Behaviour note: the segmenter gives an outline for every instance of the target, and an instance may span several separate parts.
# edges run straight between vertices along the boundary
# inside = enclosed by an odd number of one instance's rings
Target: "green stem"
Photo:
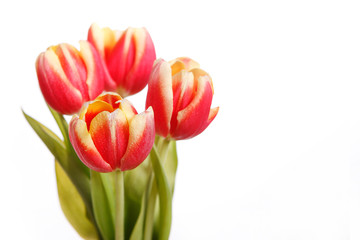
[[[151,151],[150,156],[152,163],[154,171],[157,186],[159,195],[160,205],[160,224],[159,235],[158,240],[168,240],[170,233],[171,224],[172,208],[172,199],[171,192],[163,165],[160,160],[160,156],[155,145],[154,145]]]
[[[125,210],[124,199],[124,175],[122,171],[116,169],[115,174],[115,192],[116,196],[115,201],[115,240],[124,240],[124,214]]]
[[[170,144],[170,140],[166,139],[163,139],[163,141],[161,141],[161,145],[159,146],[160,156],[160,160],[163,166],[164,165],[166,164],[166,161],[167,157]]]
[[[144,232],[144,240],[150,240],[152,239],[154,223],[155,214],[155,210],[158,193],[158,190],[156,182],[154,179],[154,173],[152,173],[150,177],[150,179],[148,187],[148,197],[146,209]],[[160,151],[159,161],[160,161],[162,165],[164,165],[167,157],[168,150],[170,145],[170,141],[167,139],[157,136],[157,140],[155,145],[153,146],[155,147],[157,146]]]
[[[155,207],[157,195],[157,186],[156,186],[153,173],[152,173],[150,177],[150,179],[148,187],[148,197],[147,202],[145,219],[144,234],[144,240],[150,240],[152,239],[152,235],[155,213]]]

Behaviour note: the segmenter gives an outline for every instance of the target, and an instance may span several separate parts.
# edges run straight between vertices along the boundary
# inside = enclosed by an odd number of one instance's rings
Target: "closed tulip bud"
[[[101,65],[101,57],[93,46],[87,41],[80,41],[80,51],[68,44],[61,44],[49,47],[47,50],[39,55],[36,61],[36,69],[40,88],[47,103],[55,110],[62,114],[73,114],[79,111],[84,103],[97,97],[104,90],[104,71]]]
[[[178,58],[168,63],[161,59],[155,61],[148,85],[148,90],[146,104],[147,107],[152,106],[154,111],[156,133],[164,137],[169,137],[176,140],[187,139],[191,138],[199,134],[206,129],[218,113],[219,107],[210,109],[213,95],[213,87],[211,78],[206,72],[200,69],[198,63],[189,58]]]
[[[104,93],[91,102],[85,104],[78,115],[74,115],[69,124],[69,134],[70,140],[77,154],[82,162],[91,169],[100,172],[110,172],[118,169],[122,171],[133,169],[143,162],[150,152],[154,142],[155,136],[154,116],[152,108],[148,108],[145,112],[138,114],[129,101],[122,99],[117,93]]]
[[[143,89],[147,85],[151,71],[153,63],[156,58],[154,45],[149,34],[145,28],[129,28],[124,31],[114,31],[109,28],[100,28],[98,25],[94,24],[90,27],[88,34],[88,41],[93,44],[102,57],[104,66],[107,66],[107,77],[105,83],[105,87],[107,91],[115,91],[124,97],[135,94]]]

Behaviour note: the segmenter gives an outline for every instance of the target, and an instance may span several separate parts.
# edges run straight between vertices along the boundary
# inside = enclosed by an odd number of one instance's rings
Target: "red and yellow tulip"
[[[107,76],[105,84],[106,91],[115,91],[124,97],[135,94],[143,89],[148,82],[154,60],[156,59],[155,49],[151,37],[145,28],[129,28],[124,31],[111,30],[110,28],[101,28],[97,25],[93,23],[88,32],[88,39],[95,47],[102,57],[103,61],[103,64],[107,66]]]
[[[199,68],[199,64],[190,58],[178,58],[168,63],[160,58],[155,63],[149,80],[146,107],[152,106],[154,110],[156,133],[164,137],[170,137],[176,140],[187,139],[194,137],[204,131],[216,116],[219,109],[218,107],[211,109],[213,93],[213,86],[211,78],[207,73]]]
[[[154,142],[155,134],[155,130],[153,112],[152,108],[148,108],[145,112],[138,114],[129,101],[122,99],[117,93],[104,93],[91,102],[84,105],[79,115],[75,115],[71,120],[69,127],[69,134],[70,140],[77,154],[82,162],[91,169],[100,172],[110,172],[118,169],[122,171],[133,169],[143,162],[150,152]]]
[[[172,201],[178,160],[176,145],[176,140],[188,139],[196,136],[206,129],[218,114],[219,107],[211,108],[214,91],[211,77],[194,60],[184,57],[168,62],[161,59],[157,60],[154,45],[150,36],[145,28],[129,28],[123,31],[101,28],[93,23],[88,32],[87,41],[80,41],[80,51],[68,44],[52,46],[38,56],[36,63],[36,70],[41,90],[62,135],[62,139],[38,121],[24,113],[27,121],[54,156],[59,199],[65,215],[83,239],[153,239],[169,239],[172,216]],[[140,92],[148,84],[146,103],[147,110],[139,114],[128,100],[121,98]],[[75,114],[69,124],[62,114]],[[113,172],[110,174],[102,174],[97,172]],[[147,161],[140,165],[147,157]],[[132,209],[126,208],[130,204]]]
[[[73,114],[79,111],[84,103],[97,97],[104,90],[104,70],[101,64],[101,57],[93,46],[87,41],[80,41],[80,51],[68,44],[61,44],[49,47],[47,50],[39,55],[36,61],[36,68],[39,84],[44,97],[47,103],[55,110],[62,114]]]

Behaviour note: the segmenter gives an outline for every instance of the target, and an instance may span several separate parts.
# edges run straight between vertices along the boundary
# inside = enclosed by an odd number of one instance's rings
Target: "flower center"
[[[85,121],[87,125],[89,131],[91,122],[95,116],[101,112],[106,111],[110,112],[111,113],[117,109],[118,107],[119,109],[120,102],[122,99],[119,95],[111,94],[104,94],[96,98],[96,100],[89,104],[89,105],[86,110],[85,117]]]

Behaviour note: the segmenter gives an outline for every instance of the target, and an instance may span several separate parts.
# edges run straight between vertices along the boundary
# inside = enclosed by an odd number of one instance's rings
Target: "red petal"
[[[73,146],[75,151],[82,162],[91,169],[100,172],[110,172],[114,170],[101,156],[97,150],[92,140],[90,135],[87,130],[86,123],[82,120],[81,120],[75,115],[70,122],[69,127],[69,134],[70,140]]]
[[[111,112],[115,111],[114,110],[112,106],[108,103],[107,103],[103,101],[97,100],[92,102],[88,105],[86,110],[82,110],[81,112],[87,111],[86,112],[84,118],[85,121],[87,125],[88,129],[90,129],[90,126],[93,119],[94,118],[100,113],[104,111]]]
[[[88,90],[88,86],[86,84],[87,70],[78,50],[74,47],[68,44],[61,44],[57,46],[50,47],[48,51],[54,51],[58,57],[61,64],[62,68],[65,73],[67,77],[74,87],[80,91],[85,101],[89,100]]]
[[[114,31],[107,27],[105,28],[101,28],[96,24],[92,24],[89,29],[88,32],[88,40],[91,44],[95,45],[94,46],[100,54],[103,59],[107,59],[108,56],[112,50],[120,36],[121,36],[121,32],[117,31]]]
[[[136,28],[128,28],[121,37],[113,49],[111,54],[108,59],[107,64],[111,77],[114,79],[117,85],[117,91],[124,97],[137,93],[145,87],[149,79],[153,63],[156,57],[154,45],[148,32],[143,28],[138,29]]]
[[[122,101],[122,97],[119,94],[111,92],[105,92],[97,97],[96,100],[104,101],[105,102],[111,104],[114,109],[119,108],[120,102],[121,99]]]
[[[128,135],[128,125],[127,120],[124,114],[118,109],[112,113],[106,112],[101,112],[93,119],[91,123],[89,132],[96,147],[98,151],[104,160],[111,165],[112,169],[114,169],[120,166],[120,161],[125,152],[127,147]]]
[[[112,91],[116,89],[116,85],[115,81],[111,77],[106,64],[106,60],[111,52],[117,41],[116,36],[116,32],[108,28],[101,28],[96,24],[92,24],[88,32],[88,40],[94,47],[100,56],[100,65],[103,70],[104,86],[105,90]]]
[[[199,130],[190,137],[192,137],[196,136],[203,132],[209,125],[214,119],[217,115],[219,110],[219,107],[214,108],[210,109],[210,112],[207,120]]]
[[[131,102],[126,99],[124,99],[120,101],[120,105],[119,108],[123,111],[125,115],[129,122],[130,121],[134,116],[138,114],[136,110],[132,104],[131,103]]]
[[[134,94],[142,90],[148,83],[153,64],[156,58],[155,48],[151,38],[148,32],[144,29],[135,29],[133,36],[133,41],[135,48],[135,58],[132,67],[126,76],[125,85],[126,91],[128,92],[128,96]]]
[[[187,72],[184,70],[180,71],[180,72],[173,76],[173,93],[174,97],[173,104],[173,112],[171,120],[171,125],[170,132],[172,132],[176,129],[177,125],[177,116],[178,112],[185,108],[191,101],[193,99],[195,92],[197,86],[195,85],[194,80],[194,75],[191,73]]]
[[[155,135],[155,130],[153,112],[150,107],[148,110],[144,112],[133,117],[129,125],[129,139],[128,146],[126,152],[121,161],[121,170],[123,171],[132,169],[136,167],[143,162],[150,152],[154,143]]]
[[[191,102],[187,107],[182,110],[178,112],[177,119],[177,126],[175,130],[170,133],[172,137],[177,140],[190,138],[195,136],[195,135],[202,127],[208,119],[210,108],[212,100],[212,88],[207,76],[203,76],[198,79],[198,84],[195,96]]]
[[[40,87],[45,99],[50,106],[59,112],[63,114],[71,114],[75,113],[79,111],[84,101],[83,97],[80,91],[73,86],[67,78],[65,73],[62,68],[61,64],[58,58],[53,51],[48,50],[44,53],[40,54],[36,62],[36,69]]]
[[[89,100],[95,99],[104,89],[105,74],[105,70],[103,67],[102,60],[99,54],[93,46],[87,41],[80,41],[80,53],[83,60],[86,66],[87,75],[86,78],[86,84],[88,88],[88,92]]]
[[[150,76],[150,80],[148,86],[148,90],[146,104],[147,108],[151,106],[153,107],[155,119],[156,133],[164,137],[168,136],[170,129],[170,122],[173,110],[173,103],[172,82],[171,69],[169,64],[163,60],[159,58],[154,64],[152,72]]]
[[[109,57],[107,64],[109,72],[111,76],[114,80],[118,86],[125,88],[126,85],[125,80],[127,73],[129,72],[134,62],[135,54],[135,49],[134,44],[132,38],[132,31],[134,31],[130,28],[125,31],[125,32],[114,47]],[[122,92],[121,95],[125,96]]]

